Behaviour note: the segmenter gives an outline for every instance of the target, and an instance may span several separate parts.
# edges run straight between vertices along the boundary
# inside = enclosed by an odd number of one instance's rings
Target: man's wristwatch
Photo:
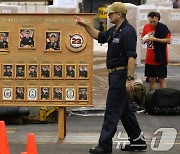
[[[132,76],[127,76],[127,80],[130,81],[136,79]]]

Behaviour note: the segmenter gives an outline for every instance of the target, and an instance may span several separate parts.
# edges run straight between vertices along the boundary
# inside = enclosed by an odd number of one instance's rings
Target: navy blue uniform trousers
[[[104,118],[104,122],[102,128],[99,140],[99,145],[106,149],[112,150],[112,139],[116,133],[117,127],[119,120],[121,120],[124,127],[128,135],[130,142],[134,139],[138,138],[141,132],[141,130],[138,123],[136,118],[135,113],[130,107],[130,98],[126,90],[126,84],[127,70],[126,69],[113,72],[109,74],[109,88],[106,103],[106,109]]]

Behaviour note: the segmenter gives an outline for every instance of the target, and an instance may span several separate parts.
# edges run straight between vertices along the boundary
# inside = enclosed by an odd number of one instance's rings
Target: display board
[[[92,77],[93,63],[93,45],[92,38],[88,35],[84,29],[76,24],[74,15],[80,16],[91,25],[93,25],[93,14],[0,14],[0,63],[1,67],[0,72],[0,81],[1,85],[0,90],[0,105],[3,106],[92,106],[92,83],[93,75]]]

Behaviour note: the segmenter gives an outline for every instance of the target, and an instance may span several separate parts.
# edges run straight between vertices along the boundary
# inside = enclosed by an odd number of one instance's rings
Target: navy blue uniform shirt
[[[137,58],[136,49],[137,36],[134,28],[128,22],[126,18],[124,21],[118,29],[116,31],[116,26],[113,26],[106,31],[104,32],[99,32],[98,37],[98,42],[101,43],[108,43],[108,48],[106,62],[107,68],[109,69],[121,66],[127,66],[128,61],[128,57],[132,57]]]

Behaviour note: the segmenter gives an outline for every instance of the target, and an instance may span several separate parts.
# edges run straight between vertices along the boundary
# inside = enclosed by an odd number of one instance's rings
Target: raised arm
[[[89,23],[86,22],[81,18],[77,16],[76,17],[76,24],[81,26],[85,28],[89,35],[93,38],[97,40],[98,38],[99,31],[87,24]]]

